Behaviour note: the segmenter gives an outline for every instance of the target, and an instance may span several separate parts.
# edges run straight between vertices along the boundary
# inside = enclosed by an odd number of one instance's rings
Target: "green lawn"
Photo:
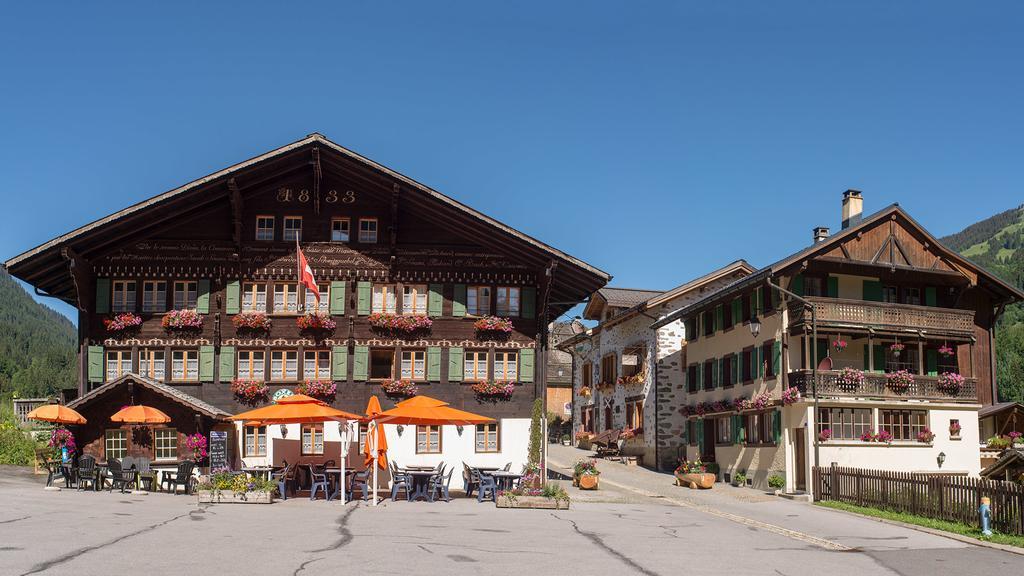
[[[971,526],[949,521],[932,519],[909,514],[859,506],[835,501],[822,501],[814,503],[819,506],[856,513],[868,516],[912,524],[953,533],[981,540],[1024,548],[1024,536],[1019,536],[995,533],[990,537],[983,537],[980,530]]]

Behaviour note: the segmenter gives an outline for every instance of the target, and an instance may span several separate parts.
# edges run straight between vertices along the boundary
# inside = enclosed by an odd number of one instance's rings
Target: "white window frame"
[[[127,456],[128,448],[128,435],[125,429],[118,428],[116,429],[109,429],[105,430],[104,439],[104,457],[107,462],[113,459],[122,459]]]
[[[198,298],[198,282],[194,280],[177,280],[173,282],[173,309],[177,310],[196,309]]]
[[[389,284],[374,284],[372,288],[371,307],[371,311],[377,313],[396,313],[396,303],[397,299],[396,292],[396,286]]]
[[[332,218],[331,225],[331,242],[348,243],[351,239],[351,218]]]
[[[303,380],[307,381],[312,380],[331,380],[331,354],[330,350],[304,350],[303,355]]]
[[[237,351],[236,372],[236,377],[244,380],[261,381],[265,381],[265,351],[257,349],[243,349]]]
[[[256,223],[255,240],[260,241],[273,241],[275,236],[276,217],[269,215],[256,215]],[[269,227],[265,225],[269,223]]]
[[[271,351],[271,381],[285,382],[298,380],[298,350],[277,349]]]
[[[178,349],[172,351],[172,381],[185,382],[195,382],[199,380],[199,367],[198,350],[190,349]]]
[[[158,461],[163,460],[178,460],[178,437],[177,430],[173,428],[159,428],[154,431],[153,441],[154,455],[154,460]]]
[[[245,312],[266,312],[267,308],[267,283],[245,283],[243,286],[242,303],[241,310]]]
[[[423,350],[403,350],[401,362],[401,378],[407,380],[422,381],[426,381],[426,352]]]
[[[302,239],[302,216],[285,216],[283,220],[283,240],[288,242],[301,241]]]
[[[426,316],[428,311],[428,286],[424,284],[411,284],[409,285],[403,285],[403,315]]]
[[[497,297],[496,304],[496,315],[503,316],[514,317],[519,316],[521,308],[521,293],[519,287],[511,286],[500,286],[496,288]]]
[[[495,352],[494,369],[494,377],[495,381],[518,381],[518,363],[519,353],[515,352],[499,350]]]
[[[378,236],[379,223],[377,218],[361,218],[359,221],[359,226],[358,239],[360,243],[377,243],[379,235]]]
[[[142,311],[145,313],[158,313],[166,311],[167,281],[163,280],[147,280],[143,282],[143,296]]]
[[[467,313],[472,316],[485,316],[490,315],[492,290],[490,286],[478,285],[480,286],[467,286]]]
[[[137,284],[135,280],[113,280],[111,283],[111,311],[115,313],[132,312],[136,310],[136,297]]]

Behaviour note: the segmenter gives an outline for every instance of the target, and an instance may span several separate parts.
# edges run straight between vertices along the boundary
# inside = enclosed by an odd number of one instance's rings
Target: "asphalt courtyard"
[[[248,575],[383,574],[584,574],[591,575],[750,574],[1020,574],[1024,568],[1024,556],[968,545],[956,541],[789,502],[781,509],[803,521],[787,523],[803,528],[819,526],[814,535],[778,528],[794,518],[758,518],[759,513],[741,514],[762,504],[737,500],[734,506],[696,506],[690,502],[606,486],[594,493],[572,492],[576,499],[569,511],[504,510],[459,497],[448,503],[384,503],[374,509],[360,502],[346,505],[297,498],[271,505],[197,505],[194,497],[42,490],[40,480],[6,467],[0,471],[0,574],[97,574],[244,574]]]

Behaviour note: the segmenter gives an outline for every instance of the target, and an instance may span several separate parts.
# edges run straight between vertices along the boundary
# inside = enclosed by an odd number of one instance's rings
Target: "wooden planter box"
[[[254,504],[269,504],[273,502],[272,493],[268,491],[256,492],[247,492],[243,494],[236,494],[229,490],[222,490],[219,493],[211,490],[197,490],[198,503],[202,504],[225,503]]]
[[[717,477],[713,474],[707,473],[676,473],[676,483],[680,486],[687,486],[692,489],[708,489],[712,488]]]
[[[501,495],[496,500],[496,507],[501,508],[549,509],[556,509],[563,510],[569,508],[569,502],[541,496],[519,496],[511,497],[507,495]]]

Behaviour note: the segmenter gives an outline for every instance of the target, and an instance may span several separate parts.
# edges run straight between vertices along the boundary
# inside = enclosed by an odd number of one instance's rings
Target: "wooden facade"
[[[81,395],[124,372],[143,373],[231,414],[244,409],[231,392],[231,381],[241,375],[240,358],[259,363],[272,394],[310,379],[303,371],[306,354],[321,351],[330,368],[320,366],[338,386],[334,406],[360,413],[371,395],[383,396],[378,376],[384,351],[394,355],[393,377],[399,378],[403,351],[422,354],[423,375],[416,378],[420,392],[495,418],[528,417],[533,400],[544,395],[547,323],[609,280],[605,273],[475,211],[419,183],[315,134],[153,198],[55,239],[6,262],[7,271],[44,292],[79,308],[80,390]],[[296,289],[296,234],[323,293],[322,309],[337,325],[332,331],[305,331],[296,324],[304,312],[304,291]],[[461,376],[466,352],[485,353],[488,379],[508,374],[508,362],[515,362],[516,391],[508,401],[490,402],[479,398],[469,386],[480,379]],[[434,324],[409,336],[377,330],[368,321],[376,303],[388,301],[387,293],[397,295],[388,312],[429,316]],[[239,330],[232,321],[261,292],[265,297],[269,331]],[[201,329],[167,330],[161,322],[172,308],[193,309],[203,317]],[[510,318],[514,330],[501,338],[488,337],[474,329],[474,322],[485,313]],[[123,310],[142,317],[140,327],[112,332],[105,324]],[[273,379],[275,352],[287,366],[293,353],[297,368]],[[411,292],[413,308],[402,310],[405,289]],[[279,293],[285,306],[274,304]]]

